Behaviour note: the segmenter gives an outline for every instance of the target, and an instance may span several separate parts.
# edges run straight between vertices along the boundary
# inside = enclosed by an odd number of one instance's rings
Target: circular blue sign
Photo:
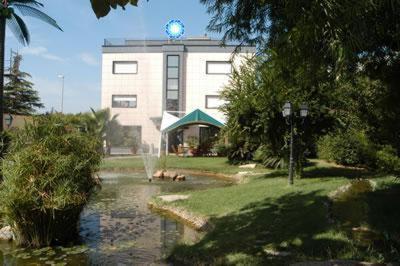
[[[170,20],[166,25],[166,32],[169,38],[173,39],[177,39],[182,37],[184,35],[185,31],[185,27],[183,23],[179,20]]]

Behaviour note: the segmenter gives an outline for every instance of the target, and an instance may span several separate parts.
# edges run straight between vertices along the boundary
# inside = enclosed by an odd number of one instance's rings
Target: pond
[[[144,174],[132,174],[102,173],[101,176],[103,180],[102,189],[93,196],[81,216],[80,225],[80,244],[63,247],[57,247],[37,249],[19,248],[10,242],[0,242],[0,262],[4,265],[127,265],[161,265],[166,264],[163,260],[175,245],[183,242],[188,243],[197,241],[201,236],[198,232],[177,221],[150,211],[147,204],[151,197],[162,192],[169,192],[174,193],[178,192],[230,185],[227,181],[205,177],[188,176],[185,182],[160,181],[148,182]]]
[[[362,179],[360,180],[353,180],[350,184],[339,189],[332,201],[332,216],[350,237],[355,240],[358,245],[367,246],[371,245],[376,241],[380,240],[380,236],[375,232],[369,229],[367,225],[369,209],[367,198],[368,193],[373,192],[373,184],[370,180]]]

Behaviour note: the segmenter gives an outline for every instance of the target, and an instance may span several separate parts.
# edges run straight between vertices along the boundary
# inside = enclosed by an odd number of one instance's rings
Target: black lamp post
[[[293,177],[294,171],[294,121],[295,115],[292,104],[290,102],[286,102],[284,106],[283,105],[283,109],[282,113],[284,118],[286,118],[290,126],[290,147],[289,168],[289,174],[288,179],[289,185],[293,185],[294,181]],[[308,115],[308,107],[305,103],[300,106],[300,117],[304,122],[304,120]]]

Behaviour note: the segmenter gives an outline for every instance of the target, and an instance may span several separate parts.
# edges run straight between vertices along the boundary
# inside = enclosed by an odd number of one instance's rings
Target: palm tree
[[[111,141],[113,134],[118,133],[119,127],[120,127],[119,123],[117,119],[118,118],[118,114],[111,116],[110,108],[104,109],[97,111],[91,108],[92,116],[93,120],[91,125],[89,125],[89,130],[99,136],[104,143],[105,141],[106,150],[106,154],[110,156],[111,148]]]
[[[29,31],[23,19],[16,12],[17,9],[21,15],[37,18],[53,26],[62,31],[62,30],[58,25],[56,21],[38,9],[43,7],[43,4],[35,0],[3,0],[0,4],[0,132],[4,131],[3,130],[4,92],[4,58],[5,48],[6,26],[10,29],[18,40],[24,45],[28,45],[30,42],[30,36]]]

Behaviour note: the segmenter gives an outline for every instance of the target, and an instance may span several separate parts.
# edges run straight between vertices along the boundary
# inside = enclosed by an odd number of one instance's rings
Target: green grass
[[[307,178],[295,181],[295,185],[291,187],[287,185],[287,180],[283,172],[277,172],[260,177],[252,177],[248,183],[234,186],[191,192],[191,196],[188,200],[176,202],[172,204],[209,218],[214,227],[201,241],[193,245],[179,245],[173,252],[169,260],[178,264],[265,265],[285,265],[292,262],[312,260],[347,259],[374,261],[396,260],[397,253],[390,253],[391,244],[383,245],[386,250],[380,250],[373,248],[360,247],[346,230],[338,222],[330,223],[328,219],[327,197],[328,193],[349,182],[349,178],[362,176],[367,173],[361,170],[340,168],[330,165],[322,165],[317,162],[305,170],[305,175],[313,178]],[[400,232],[397,222],[400,218],[399,193],[385,193],[385,189],[392,188],[393,177],[376,178],[379,190],[369,195],[366,202],[375,213],[368,213],[368,223],[374,228],[384,232],[386,227],[393,236]],[[264,252],[264,248],[292,252],[289,257],[275,257],[269,256]],[[397,204],[387,204],[391,201],[397,202]],[[384,207],[385,213],[378,210]],[[317,177],[315,173],[323,173]],[[340,172],[345,175],[339,177]],[[379,198],[380,193],[385,196]]]
[[[170,203],[199,215],[208,217],[214,226],[213,230],[205,235],[198,243],[176,246],[170,257],[170,261],[178,265],[212,265],[216,264],[227,265],[286,265],[297,261],[343,259],[378,262],[399,261],[400,223],[400,187],[395,185],[392,177],[377,177],[363,169],[345,168],[318,160],[312,160],[304,172],[304,178],[295,180],[295,186],[287,186],[287,171],[273,171],[260,167],[253,169],[241,169],[237,166],[228,164],[226,158],[181,158],[169,155],[167,162],[167,169],[185,169],[193,171],[232,175],[240,171],[261,173],[257,176],[248,177],[248,183],[219,188],[188,192],[191,196],[188,200]],[[349,182],[355,178],[373,178],[377,183],[377,191],[368,194],[360,201],[369,211],[359,225],[367,225],[378,232],[383,239],[378,245],[366,247],[359,244],[352,236],[349,230],[343,225],[346,221],[337,220],[333,223],[329,221],[328,193]],[[102,170],[143,170],[143,164],[140,157],[127,157],[125,158],[109,158],[103,161]],[[287,257],[276,257],[265,254],[265,249],[288,251],[292,254]]]
[[[185,158],[173,156],[168,156],[166,164],[168,169],[183,169],[195,171],[204,172],[224,174],[230,175],[235,174],[240,171],[267,172],[267,170],[262,167],[254,169],[240,169],[238,166],[229,164],[226,158],[218,157],[191,157]],[[111,157],[104,160],[101,169],[104,170],[143,170],[144,166],[141,158],[139,156],[135,157],[120,157],[115,158]],[[158,166],[160,168],[160,161]]]

